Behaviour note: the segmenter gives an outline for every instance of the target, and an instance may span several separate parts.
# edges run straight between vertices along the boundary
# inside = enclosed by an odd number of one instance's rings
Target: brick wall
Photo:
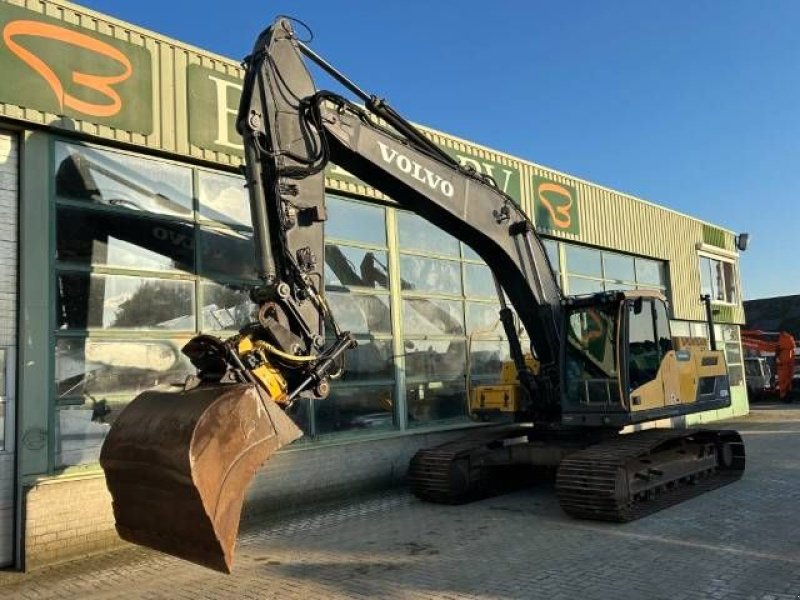
[[[405,475],[409,459],[418,448],[438,444],[464,433],[455,431],[432,434],[410,435],[378,440],[325,445],[285,450],[272,457],[253,481],[247,492],[243,520],[254,521],[257,517],[272,513],[290,512],[311,503],[334,499],[365,491],[384,488],[400,483]],[[25,568],[32,569],[89,554],[107,551],[124,545],[115,532],[110,497],[101,472],[82,477],[45,480],[25,489],[24,498],[25,520]]]
[[[114,529],[110,498],[102,474],[78,479],[46,481],[25,489],[24,498],[25,530],[25,568],[30,569],[78,556],[107,550],[122,545]]]

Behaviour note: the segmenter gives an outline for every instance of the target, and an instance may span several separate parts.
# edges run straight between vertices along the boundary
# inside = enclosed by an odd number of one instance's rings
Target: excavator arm
[[[557,368],[562,338],[561,292],[542,244],[526,214],[490,178],[459,164],[383,101],[364,92],[295,37],[288,19],[279,19],[259,37],[251,55],[245,61],[247,71],[237,126],[245,141],[246,169],[263,283],[262,297],[276,298],[275,287],[287,283],[293,291],[284,301],[284,312],[298,317],[293,333],[302,338],[306,331],[318,330],[321,311],[301,299],[316,296],[303,282],[303,274],[322,262],[324,203],[323,170],[331,161],[393,199],[400,207],[409,209],[470,246],[489,265],[497,283],[501,305],[507,297],[530,338],[533,351],[543,366],[536,376],[525,365],[510,309],[504,307],[503,321],[521,379],[528,392],[530,414],[534,420],[549,419],[558,408],[559,373]],[[363,101],[363,108],[339,95],[316,90],[304,57],[314,62]],[[286,218],[286,214],[308,215],[308,219]]]

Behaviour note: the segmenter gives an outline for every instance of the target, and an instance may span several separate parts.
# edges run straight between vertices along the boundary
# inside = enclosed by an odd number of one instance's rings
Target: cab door
[[[673,349],[668,317],[665,303],[658,298],[640,297],[626,300],[628,341],[627,349],[627,377],[631,409],[632,412],[657,410],[681,403],[680,383],[678,359]]]

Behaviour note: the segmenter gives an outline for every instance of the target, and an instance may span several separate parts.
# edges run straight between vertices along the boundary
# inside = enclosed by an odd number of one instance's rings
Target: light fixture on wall
[[[737,249],[741,251],[746,251],[748,246],[749,240],[749,233],[743,233],[738,234],[735,238],[735,244]]]

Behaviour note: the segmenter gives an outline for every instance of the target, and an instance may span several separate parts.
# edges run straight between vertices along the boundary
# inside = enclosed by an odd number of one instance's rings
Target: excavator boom
[[[645,502],[660,489],[673,490],[728,468],[735,480],[744,468],[744,450],[736,432],[661,433],[615,445],[616,464],[608,466],[606,443],[623,425],[730,405],[723,353],[716,351],[677,354],[672,347],[664,297],[648,292],[607,292],[596,296],[564,298],[542,242],[524,211],[489,177],[459,163],[382,100],[365,92],[295,37],[289,19],[279,18],[260,36],[245,62],[246,72],[236,125],[244,143],[246,187],[249,193],[260,284],[250,294],[258,309],[257,320],[226,340],[199,334],[182,349],[197,369],[197,375],[180,388],[148,391],[135,399],[113,423],[101,455],[121,537],[224,571],[230,572],[244,491],[260,465],[277,449],[302,435],[290,418],[296,399],[325,400],[333,380],[345,370],[345,353],[357,344],[353,335],[340,329],[324,296],[325,208],[324,168],[332,162],[465,243],[485,261],[494,275],[502,322],[517,375],[520,402],[514,418],[533,423],[536,440],[520,429],[508,440],[491,439],[483,446],[470,439],[456,450],[420,451],[409,468],[412,487],[419,496],[459,501],[485,488],[490,466],[520,464],[554,467],[566,454],[582,450],[581,458],[567,465],[559,487],[565,509],[572,514],[624,520],[634,502]],[[336,250],[327,261],[343,282],[382,281],[386,274],[365,259],[358,271]],[[364,104],[316,88],[306,64],[310,59]],[[643,463],[653,461],[664,480],[647,486],[622,484],[640,477]],[[598,496],[591,469],[607,469],[614,506]],[[645,323],[658,339],[626,339],[632,322]],[[528,335],[535,362],[522,349],[516,319]],[[422,303],[417,308],[431,320],[448,318]],[[674,401],[685,388],[692,396]],[[566,363],[575,375],[566,380]]]

